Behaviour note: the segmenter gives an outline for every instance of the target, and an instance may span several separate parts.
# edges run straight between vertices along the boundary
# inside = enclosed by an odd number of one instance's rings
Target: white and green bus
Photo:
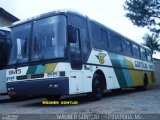
[[[7,93],[6,80],[6,69],[9,57],[10,49],[11,36],[10,29],[7,27],[0,27],[0,94],[5,94]]]
[[[25,96],[43,96],[49,99],[56,99],[63,95],[70,95],[86,93],[96,100],[101,99],[104,91],[108,90],[131,87],[145,88],[155,82],[154,75],[154,67],[150,49],[143,46],[132,41],[107,27],[91,19],[86,16],[73,11],[56,11],[44,14],[14,23],[11,27],[12,33],[12,44],[11,53],[9,61],[9,66],[7,70],[7,83],[8,93],[11,98]]]

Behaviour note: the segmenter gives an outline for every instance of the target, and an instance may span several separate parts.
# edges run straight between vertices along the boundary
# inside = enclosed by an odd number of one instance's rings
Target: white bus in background
[[[11,39],[10,34],[11,33],[9,28],[7,27],[0,27],[0,94],[4,94],[7,93],[6,84],[6,67],[8,62],[10,47],[10,37]]]

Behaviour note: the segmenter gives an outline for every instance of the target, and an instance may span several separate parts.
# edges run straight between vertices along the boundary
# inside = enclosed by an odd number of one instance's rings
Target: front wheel
[[[89,94],[89,97],[93,100],[100,100],[102,98],[103,94],[103,89],[101,81],[99,76],[97,75],[95,75],[93,79],[92,88],[92,93]]]

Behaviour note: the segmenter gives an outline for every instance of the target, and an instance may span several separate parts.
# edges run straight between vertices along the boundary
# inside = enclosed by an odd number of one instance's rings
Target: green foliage
[[[154,51],[160,51],[160,44],[158,43],[159,39],[158,41],[159,37],[157,34],[148,35],[150,34],[145,34],[144,38],[143,36],[144,41],[143,45],[144,45],[150,48],[152,52],[153,55]]]
[[[150,30],[156,33],[160,33],[160,0],[126,0],[124,5],[124,9],[127,11],[126,15],[133,23],[133,24],[138,26],[143,27],[147,26]]]

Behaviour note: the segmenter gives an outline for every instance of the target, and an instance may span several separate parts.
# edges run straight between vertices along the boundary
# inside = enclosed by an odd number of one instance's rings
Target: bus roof
[[[65,15],[66,14],[67,16],[67,13],[71,13],[81,16],[86,17],[86,15],[83,15],[83,14],[76,11],[77,10],[67,9],[61,9],[63,10],[58,10],[46,13],[35,16],[22,20],[15,22],[11,25],[11,28],[15,26],[17,26],[21,24],[26,23],[30,21],[37,20],[43,18],[48,17],[59,14],[64,14]]]
[[[87,18],[86,14],[85,16],[84,14],[72,9],[60,9],[62,10],[58,10],[42,14],[35,16],[22,20],[16,22],[11,25],[11,28],[19,25],[25,23],[35,20],[37,20],[43,18],[52,16],[58,14],[64,14],[64,15],[68,13],[70,13],[83,17]],[[98,22],[97,21],[90,18],[90,21],[98,25],[99,26],[108,30],[111,32],[113,32],[122,37],[129,40],[134,43],[139,45],[149,50],[151,49],[147,47],[132,40],[128,38],[116,31],[115,31],[112,29]]]

